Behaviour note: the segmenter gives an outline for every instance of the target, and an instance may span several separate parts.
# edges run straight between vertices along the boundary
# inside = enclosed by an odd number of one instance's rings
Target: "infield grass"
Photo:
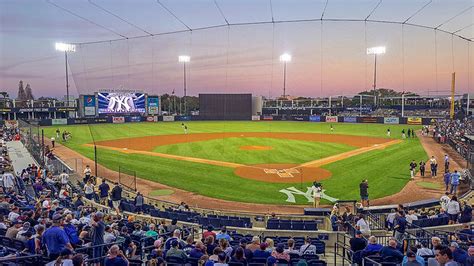
[[[117,172],[119,166],[136,171],[139,177],[211,197],[234,201],[275,204],[285,204],[286,196],[278,191],[285,188],[294,187],[305,192],[310,183],[296,184],[268,183],[241,178],[233,173],[233,169],[224,167],[138,154],[130,154],[98,148],[98,163]],[[322,182],[327,194],[338,199],[355,200],[359,198],[358,184],[366,177],[369,181],[369,192],[371,200],[399,192],[410,179],[408,165],[412,159],[417,161],[429,158],[417,138],[404,140],[383,150],[376,150],[329,164],[322,167],[332,172],[332,177]],[[227,140],[219,147],[218,140],[199,143],[188,143],[182,147],[158,147],[157,149],[168,149],[166,152],[190,156],[203,156],[202,153],[193,152],[194,145],[203,145],[215,152],[208,159],[229,160],[241,160],[246,163],[256,163],[263,158],[277,160],[295,158],[295,163],[314,153],[314,159],[341,152],[349,147],[339,144],[330,149],[331,143],[310,142],[313,146],[305,148],[308,143],[303,143],[293,155],[290,148],[283,148],[286,143],[294,140],[268,145],[270,140],[263,138],[260,143],[257,138],[243,139],[238,140]],[[421,126],[369,124],[332,123],[335,132],[330,131],[329,123],[291,122],[278,121],[264,122],[202,122],[186,122],[190,133],[235,132],[300,132],[385,137],[387,128],[391,129],[393,139],[400,139],[401,129],[419,129]],[[91,159],[94,158],[93,148],[83,145],[95,141],[155,135],[182,134],[181,122],[105,124],[45,127],[45,136],[52,137],[57,128],[64,129],[72,133],[72,139],[66,143],[61,143]],[[233,149],[242,144],[247,145],[277,146],[275,151],[252,151],[257,153],[268,152],[267,156],[241,156],[237,150],[234,154],[218,152],[215,148]],[[308,204],[304,197],[296,196],[297,204]],[[184,144],[166,145],[169,146],[180,146]],[[325,149],[319,156],[320,149]]]

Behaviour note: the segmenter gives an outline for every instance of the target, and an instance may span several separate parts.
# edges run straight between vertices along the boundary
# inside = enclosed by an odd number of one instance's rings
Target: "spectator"
[[[213,251],[211,257],[210,255],[209,260],[216,262],[219,260],[218,257],[219,254],[223,253],[222,249],[219,247],[215,247]]]
[[[451,200],[447,205],[447,213],[449,217],[449,224],[453,224],[457,222],[457,219],[460,212],[460,206],[457,200],[457,196],[453,196]]]
[[[465,265],[468,255],[466,251],[460,248],[459,247],[458,243],[454,242],[451,242],[449,248],[452,254],[452,257],[454,261],[462,265]]]
[[[457,188],[459,184],[460,176],[460,175],[456,169],[452,175],[451,173],[451,184],[450,193],[454,195],[457,193]]]
[[[165,243],[165,250],[167,250],[171,249],[172,245],[173,242],[176,241],[181,249],[185,246],[185,244],[181,239],[181,230],[179,229],[177,229],[173,231],[173,236],[167,239]]]
[[[397,216],[397,213],[395,209],[392,209],[390,213],[391,214],[388,214],[386,219],[387,223],[387,227],[389,230],[393,230],[395,220]]]
[[[134,201],[135,201],[136,212],[141,213],[143,211],[144,199],[143,195],[139,192],[137,192],[137,194]]]
[[[186,238],[186,243],[184,247],[182,248],[184,252],[185,252],[188,256],[191,251],[195,247],[193,243],[194,243],[194,239],[193,239],[192,235],[191,235]]]
[[[98,188],[99,190],[99,194],[100,202],[103,206],[104,205],[108,206],[107,201],[107,200],[109,193],[110,188],[105,179],[102,179],[102,183],[101,183]]]
[[[229,257],[231,256],[233,250],[232,247],[230,247],[229,243],[226,239],[222,238],[218,241],[220,247],[221,247],[224,253]]]
[[[207,254],[212,254],[214,250],[217,246],[214,241],[214,237],[211,235],[209,235],[205,240],[205,244],[207,252]],[[216,260],[217,262],[217,259]]]
[[[271,256],[272,256],[278,260],[285,260],[289,262],[290,260],[290,256],[288,252],[285,252],[284,248],[284,244],[280,243],[276,247],[271,254]]]
[[[255,258],[268,258],[271,254],[270,252],[266,251],[267,245],[268,244],[264,242],[260,244],[260,248],[259,249],[254,251],[253,256]]]
[[[412,224],[414,220],[415,221],[418,220],[418,216],[416,215],[414,210],[409,210],[408,213],[405,218],[408,224]]]
[[[383,247],[380,251],[380,255],[383,259],[388,257],[392,257],[396,258],[400,263],[402,261],[404,256],[403,255],[397,248],[397,241],[393,238],[389,240],[388,246]]]
[[[33,237],[35,242],[35,254],[44,254],[46,253],[44,248],[46,247],[42,244],[42,237],[45,230],[45,227],[42,225],[36,225],[35,227],[36,233]]]
[[[247,265],[247,260],[244,254],[244,249],[242,247],[238,247],[235,252],[234,256],[231,258],[230,262],[238,263],[242,263],[245,266]]]
[[[449,186],[451,182],[451,173],[450,173],[448,168],[447,170],[446,168],[445,173],[443,177],[445,186],[445,191],[448,192]]]
[[[69,176],[66,172],[66,170],[63,170],[63,171],[59,176],[61,186],[67,186],[69,181]]]
[[[227,257],[225,253],[224,252],[220,252],[222,253],[218,254],[218,262],[213,264],[215,265],[213,266],[228,266],[228,264],[226,262]]]
[[[18,241],[19,240],[26,243],[27,239],[24,235],[26,232],[30,231],[30,224],[29,222],[25,222],[20,229],[15,237]]]
[[[170,257],[174,257],[179,258],[183,260],[186,260],[187,256],[185,252],[179,248],[180,244],[178,240],[174,239],[171,243],[171,247],[166,253],[166,258]]]
[[[91,243],[93,247],[94,246],[105,244],[104,243],[105,223],[103,222],[104,214],[101,212],[96,212],[92,217],[91,225],[93,229],[91,239],[92,239]],[[92,259],[96,259],[102,256],[103,252],[103,246],[99,246],[101,247],[96,247],[92,249]]]
[[[300,255],[299,250],[295,249],[295,240],[293,238],[289,238],[291,239],[288,239],[287,243],[288,249],[286,249],[286,252],[290,254],[296,254]]]
[[[231,241],[231,237],[228,234],[225,226],[224,225],[221,229],[221,230],[216,236],[216,240],[219,241],[221,239],[226,239],[227,241]]]
[[[109,250],[108,255],[105,260],[104,266],[128,266],[129,263],[128,260],[121,250],[120,250],[118,245],[113,245]]]
[[[251,243],[247,245],[247,249],[252,250],[250,251],[254,252],[259,249],[260,249],[260,238],[257,236],[253,236]]]
[[[211,237],[212,235],[214,239],[216,239],[216,235],[213,231],[213,229],[214,229],[212,225],[208,225],[207,230],[208,231],[203,232],[203,234],[202,239],[206,239],[207,237],[211,235]]]
[[[404,238],[405,232],[407,226],[407,222],[405,218],[405,212],[403,211],[399,211],[399,213],[395,221],[395,224],[394,228],[395,232],[395,237],[398,242],[402,242],[403,238]]]
[[[89,200],[93,200],[94,198],[94,186],[91,181],[92,180],[88,180],[88,182],[84,185],[84,189],[85,197]]]
[[[253,257],[253,252],[250,250],[246,248],[247,244],[247,240],[245,238],[241,238],[241,240],[239,242],[239,246],[233,248],[233,254],[231,255],[235,255],[235,253],[238,247],[242,248],[244,253],[244,257],[248,260],[251,260]]]
[[[316,251],[316,246],[314,246],[311,242],[311,238],[307,236],[306,238],[305,236],[305,244],[300,247],[300,255],[302,256],[307,254],[311,255],[315,255],[317,250]]]
[[[365,216],[364,214],[360,214],[359,217],[358,222],[357,220],[356,226],[359,230],[365,236],[370,236],[371,232],[369,225],[365,220]]]
[[[474,265],[474,246],[470,246],[468,249],[468,258],[466,260],[466,265]]]
[[[111,196],[112,203],[115,210],[117,214],[121,213],[119,209],[122,198],[122,189],[119,185],[119,183],[116,183],[114,188],[112,189]]]
[[[189,257],[194,258],[200,258],[204,255],[206,254],[206,250],[203,243],[201,241],[197,241],[194,248],[189,252]]]
[[[76,227],[71,223],[72,219],[72,217],[71,215],[67,215],[63,227],[64,232],[65,232],[68,237],[70,242],[73,247],[81,243],[80,242],[78,231]]]
[[[269,238],[266,238],[265,241],[266,244],[267,242],[267,246],[266,250],[270,252],[271,253],[272,253],[275,247],[274,248],[274,243],[273,239]]]
[[[451,199],[449,196],[450,194],[446,190],[445,195],[443,195],[440,199],[441,208],[446,210],[447,206],[448,202],[449,203]]]
[[[474,236],[474,232],[470,229],[470,225],[468,224],[463,224],[462,231],[461,229],[458,233],[458,239],[464,242],[470,242],[473,236]]]
[[[459,222],[462,223],[468,223],[472,221],[472,208],[470,203],[464,200],[463,202],[462,200],[462,206],[463,204],[461,215],[459,219]]]
[[[53,223],[51,227],[47,229],[43,235],[43,241],[42,241],[47,248],[49,260],[54,260],[59,257],[61,251],[65,248],[72,250],[73,248],[71,244],[67,235],[61,227],[61,223],[63,218],[61,214],[53,214]]]
[[[83,266],[84,264],[84,258],[82,254],[77,254],[72,257],[72,262],[73,266]]]
[[[105,225],[104,242],[105,244],[109,244],[114,242],[116,239],[116,237],[113,231],[112,227],[107,225],[106,227]]]
[[[177,229],[179,229],[179,227],[177,225],[177,219],[172,219],[171,223],[172,224],[167,227],[168,231],[169,232],[173,232]]]
[[[59,257],[55,260],[45,265],[47,266],[66,265],[73,265],[72,258],[72,252],[70,249],[64,248],[65,249],[61,250]]]
[[[359,186],[360,190],[361,203],[363,207],[367,207],[371,205],[369,203],[369,199],[368,188],[369,188],[368,184],[368,180],[365,179],[364,181],[363,179]]]
[[[377,238],[374,236],[370,236],[368,242],[369,242],[367,246],[364,249],[364,254],[372,254],[380,252],[380,251],[383,247],[381,244],[377,243]]]
[[[153,239],[157,239],[158,235],[157,231],[156,233],[156,228],[155,224],[150,224],[149,227],[149,229],[145,234],[146,237],[152,237]]]
[[[436,258],[437,262],[441,265],[448,266],[458,266],[458,263],[453,260],[453,257],[452,252],[450,248],[442,247],[436,254]]]
[[[433,250],[428,248],[427,245],[428,244],[424,241],[421,241],[417,250],[416,255],[419,256],[434,256],[434,252]]]
[[[356,231],[355,233],[355,237],[350,239],[349,243],[350,243],[351,250],[354,252],[356,252],[360,250],[364,250],[365,249],[367,245],[367,241],[363,238],[362,233],[361,231]]]
[[[423,266],[425,265],[425,261],[423,257],[416,255],[417,253],[417,248],[414,246],[410,246],[410,247],[402,261],[402,266]]]

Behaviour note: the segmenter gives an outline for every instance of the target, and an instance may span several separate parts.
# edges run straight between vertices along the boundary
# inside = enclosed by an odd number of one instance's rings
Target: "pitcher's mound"
[[[274,183],[290,183],[309,182],[318,181],[329,178],[332,174],[330,171],[321,168],[313,167],[304,167],[294,164],[260,164],[258,165],[251,165],[239,167],[235,169],[234,173],[239,176],[244,178],[267,182]]]
[[[270,146],[257,146],[251,145],[249,146],[240,146],[240,149],[243,150],[271,150],[274,148]]]

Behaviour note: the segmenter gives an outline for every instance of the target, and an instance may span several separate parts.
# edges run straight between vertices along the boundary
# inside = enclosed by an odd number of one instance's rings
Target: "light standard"
[[[60,43],[55,43],[55,49],[58,51],[64,52],[65,54],[65,60],[66,80],[66,105],[69,106],[69,91],[68,72],[68,60],[67,53],[70,52],[75,52],[75,46],[74,44]]]
[[[186,63],[190,62],[190,56],[186,55],[181,55],[179,56],[178,57],[178,61],[181,63],[183,63],[183,70],[184,74],[183,77],[184,95],[183,100],[184,98],[184,111],[185,115],[187,111],[186,97],[187,95],[186,88]]]
[[[291,56],[291,55],[287,53],[283,53],[285,54],[280,55],[280,61],[284,63],[284,67],[283,82],[283,98],[287,97],[286,96],[286,72],[287,62],[290,62],[292,57]]]
[[[377,46],[379,47],[375,47],[367,48],[367,54],[369,55],[374,54],[374,61],[375,59],[374,68],[374,81],[373,85],[374,101],[374,105],[377,105],[376,90],[376,85],[377,67],[377,55],[380,54],[385,54],[386,50],[386,47],[384,46]]]

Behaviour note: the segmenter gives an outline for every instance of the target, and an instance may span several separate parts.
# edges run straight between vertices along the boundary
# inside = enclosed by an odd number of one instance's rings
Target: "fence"
[[[34,122],[29,122],[22,120],[18,120],[18,127],[20,132],[21,140],[22,142],[33,157],[40,165],[44,165],[44,156],[43,152],[45,147],[44,142],[44,136],[43,136],[39,125]]]
[[[136,171],[124,168],[125,167],[119,166],[118,172],[119,176],[119,184],[120,184],[126,187],[135,191],[137,191],[136,182],[136,177],[137,179],[136,172]]]

